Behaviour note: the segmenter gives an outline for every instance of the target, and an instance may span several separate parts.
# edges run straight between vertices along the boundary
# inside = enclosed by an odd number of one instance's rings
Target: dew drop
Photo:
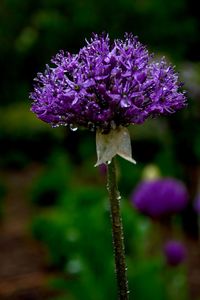
[[[110,163],[111,165],[111,160],[110,160],[105,163],[109,165]]]
[[[117,199],[117,200],[121,200],[121,198],[120,194],[118,194]]]
[[[122,99],[120,104],[122,105],[120,106],[126,108],[131,106],[131,104],[130,100],[126,99]]]
[[[53,128],[55,128],[59,127],[59,124],[51,124],[52,129]]]
[[[77,131],[78,127],[72,124],[70,124],[70,129],[73,131]]]

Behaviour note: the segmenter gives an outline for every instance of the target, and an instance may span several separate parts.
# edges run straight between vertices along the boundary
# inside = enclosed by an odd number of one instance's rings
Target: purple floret
[[[178,77],[173,68],[166,63],[164,59],[159,62],[152,62],[152,57],[144,46],[131,34],[125,34],[124,40],[115,40],[111,43],[108,35],[103,35],[99,36],[94,34],[93,38],[78,53],[74,55],[67,52],[61,51],[51,60],[53,67],[47,66],[45,72],[37,74],[36,83],[34,89],[30,96],[32,100],[32,111],[42,120],[54,126],[64,125],[79,126],[83,126],[92,130],[101,129],[105,132],[117,126],[127,126],[130,124],[138,124],[142,123],[149,117],[164,114],[172,113],[182,108],[186,105],[186,99],[183,92],[180,91],[180,84],[178,81]]]
[[[181,242],[174,240],[170,240],[172,241],[168,241],[164,246],[164,252],[166,259],[167,263],[171,266],[176,266],[182,263],[186,258],[186,248]]]
[[[131,196],[131,200],[133,204],[139,212],[145,215],[149,216],[153,218],[158,218],[167,215],[180,212],[186,205],[188,200],[188,193],[183,183],[177,180],[170,178],[163,179],[159,179],[141,182],[136,188]]]

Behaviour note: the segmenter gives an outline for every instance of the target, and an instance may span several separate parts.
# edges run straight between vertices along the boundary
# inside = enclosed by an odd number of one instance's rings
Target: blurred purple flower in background
[[[188,199],[188,193],[183,183],[178,180],[171,178],[165,178],[163,179],[158,179],[146,181],[141,182],[136,188],[131,196],[131,200],[133,204],[137,209],[140,213],[144,214],[153,218],[157,218],[166,215],[179,212],[186,206]]]
[[[144,46],[131,34],[125,34],[124,40],[115,40],[111,43],[108,35],[103,34],[101,36],[94,34],[92,39],[76,54],[71,54],[67,52],[61,51],[52,59],[53,67],[47,65],[45,72],[37,74],[36,83],[34,89],[30,96],[32,100],[32,110],[39,118],[55,127],[61,125],[70,126],[72,130],[76,130],[78,126],[83,126],[91,130],[101,129],[105,133],[119,126],[127,126],[130,124],[138,124],[142,123],[149,117],[164,114],[172,113],[186,105],[186,99],[183,92],[179,91],[181,85],[178,81],[178,76],[174,71],[173,67],[168,65],[164,59],[158,62],[152,62],[152,57]]]
[[[182,263],[186,258],[187,251],[185,246],[179,241],[175,240],[171,240],[167,242],[166,243],[164,246],[164,254],[166,258],[167,263],[171,266],[176,266]]]

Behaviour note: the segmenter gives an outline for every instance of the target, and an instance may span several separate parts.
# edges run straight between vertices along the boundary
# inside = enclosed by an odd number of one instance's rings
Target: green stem
[[[112,227],[113,243],[114,249],[115,263],[117,282],[118,288],[119,300],[128,300],[128,284],[126,272],[127,268],[126,269],[125,254],[124,244],[123,229],[121,216],[120,209],[120,196],[117,185],[116,172],[116,168],[115,157],[110,164],[108,164],[107,186],[109,195],[111,214]]]

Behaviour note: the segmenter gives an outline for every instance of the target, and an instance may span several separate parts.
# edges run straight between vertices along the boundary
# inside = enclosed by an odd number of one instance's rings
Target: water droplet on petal
[[[53,128],[55,128],[59,127],[59,124],[51,124],[52,129]]]
[[[121,107],[126,107],[124,108],[129,107],[131,106],[131,101],[130,100],[126,98],[127,99],[122,99],[120,102]]]
[[[70,124],[70,129],[73,131],[77,131],[78,127],[76,125],[72,124]]]

